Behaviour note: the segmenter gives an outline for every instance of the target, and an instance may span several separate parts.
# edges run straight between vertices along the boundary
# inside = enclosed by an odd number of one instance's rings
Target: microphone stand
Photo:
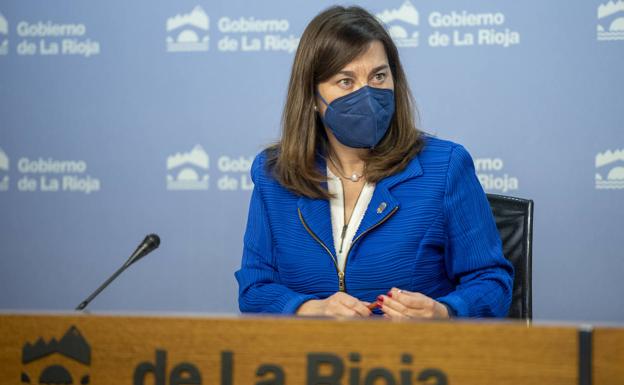
[[[78,311],[85,309],[88,304],[118,276],[130,265],[124,264],[110,277],[100,286],[87,298],[77,306],[75,310]]]
[[[137,248],[123,265],[111,276],[88,297],[75,308],[76,311],[83,311],[89,303],[127,268],[134,263],[158,247],[160,243],[160,238],[155,234],[151,234],[146,236],[142,243]]]

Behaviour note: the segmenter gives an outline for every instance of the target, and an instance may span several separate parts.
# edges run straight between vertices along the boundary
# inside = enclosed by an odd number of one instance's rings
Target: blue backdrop
[[[26,0],[0,3],[0,308],[69,310],[75,306],[121,264],[147,232],[161,235],[161,248],[129,270],[90,305],[93,310],[127,310],[236,312],[237,287],[233,274],[239,265],[251,183],[248,172],[253,155],[278,137],[280,117],[294,51],[304,27],[331,1],[298,2],[275,0],[261,2],[184,0],[173,2],[123,1]],[[536,202],[534,248],[534,313],[536,319],[624,321],[624,258],[621,239],[624,220],[624,2],[592,0],[580,2],[556,1],[369,0],[357,2],[383,19],[397,44],[421,114],[422,129],[465,145],[472,154],[485,191],[531,198]]]

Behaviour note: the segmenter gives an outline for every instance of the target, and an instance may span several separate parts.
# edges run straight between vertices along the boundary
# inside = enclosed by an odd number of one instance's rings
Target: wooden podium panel
[[[523,323],[496,322],[392,322],[381,319],[344,320],[288,318],[223,318],[191,316],[39,315],[0,315],[0,384],[38,383],[52,379],[59,380],[70,376],[74,384],[150,384],[164,385],[197,384],[232,385],[274,384],[415,385],[423,384],[484,385],[521,384],[578,385],[578,340],[576,327],[527,326]]]
[[[593,384],[602,385],[620,385],[624,384],[624,329],[618,328],[612,328],[601,327],[593,329]]]

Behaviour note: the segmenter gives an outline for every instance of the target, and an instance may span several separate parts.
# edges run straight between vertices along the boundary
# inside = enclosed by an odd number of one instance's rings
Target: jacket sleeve
[[[317,298],[314,296],[301,294],[293,291],[281,284],[273,249],[272,234],[265,203],[261,190],[262,181],[260,181],[264,166],[260,154],[254,161],[251,170],[251,176],[254,183],[254,187],[251,198],[244,241],[241,267],[235,274],[239,287],[239,307],[241,312],[266,313],[295,313],[299,306],[308,300]]]
[[[448,277],[456,283],[455,291],[436,299],[451,308],[458,317],[503,317],[507,315],[511,301],[513,281],[513,266],[503,257],[501,242],[487,198],[477,178],[472,160],[468,152],[461,146],[455,146],[451,153],[447,175],[444,203],[444,208],[447,238],[445,248],[445,259]]]

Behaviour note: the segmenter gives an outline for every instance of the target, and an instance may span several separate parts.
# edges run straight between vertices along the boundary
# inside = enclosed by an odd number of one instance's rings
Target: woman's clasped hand
[[[376,303],[362,301],[344,292],[338,292],[323,300],[311,300],[304,303],[297,311],[297,315],[310,316],[351,317],[368,317],[374,314],[371,309],[380,308],[384,318],[395,320],[410,319],[441,319],[450,318],[447,307],[443,304],[423,294],[395,288],[391,288],[386,294],[378,296]]]

